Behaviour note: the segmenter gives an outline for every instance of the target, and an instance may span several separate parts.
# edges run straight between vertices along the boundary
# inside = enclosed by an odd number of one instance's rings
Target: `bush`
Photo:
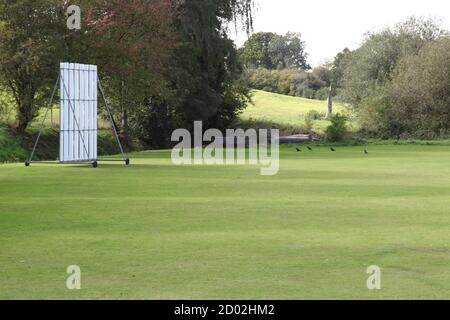
[[[303,94],[303,98],[310,99],[314,99],[315,95],[315,91],[313,89],[306,87],[305,89],[304,87]]]
[[[417,55],[413,55],[403,58],[395,69],[391,80],[384,85],[372,88],[372,93],[359,104],[359,119],[363,133],[373,137],[407,139],[413,138],[422,139],[438,139],[445,136],[450,129],[450,86],[448,82],[450,56],[450,39],[439,39],[424,45]]]
[[[141,105],[137,111],[130,116],[130,133],[148,148],[161,149],[169,148],[172,144],[171,140],[171,134],[175,128],[174,113],[172,109],[164,102],[157,99],[147,99],[147,101]]]
[[[331,125],[326,129],[325,134],[326,140],[330,142],[342,142],[346,137],[348,132],[347,127],[347,118],[344,116],[338,113],[339,114],[332,115],[330,119],[331,123]]]
[[[27,155],[26,151],[20,143],[12,137],[4,130],[0,128],[0,163],[9,162],[13,162],[22,161],[26,159]]]
[[[314,128],[314,120],[309,118],[308,117],[305,121],[305,129],[304,133],[307,134],[313,134]]]
[[[315,99],[320,100],[327,100],[329,96],[330,91],[328,87],[324,87],[315,92]]]
[[[325,118],[325,114],[320,112],[316,110],[310,110],[306,115],[306,120],[314,121],[317,120],[321,120]]]

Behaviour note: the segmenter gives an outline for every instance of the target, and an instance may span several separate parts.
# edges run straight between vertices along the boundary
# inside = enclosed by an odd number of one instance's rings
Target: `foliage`
[[[321,67],[313,70],[313,72],[306,72],[302,70],[295,69],[271,70],[260,68],[246,71],[245,78],[251,88],[270,92],[311,99],[326,100],[329,94],[329,80],[326,75],[327,71],[325,68]]]
[[[311,68],[307,62],[308,55],[305,51],[305,44],[301,39],[301,34],[297,33],[289,32],[284,36],[268,32],[260,32],[254,34],[244,45],[239,51],[240,58],[247,68],[258,68],[260,67],[270,69],[297,69],[308,70]]]
[[[139,106],[144,110],[138,110],[131,115],[131,127],[130,129],[133,136],[139,137],[140,141],[144,143],[147,148],[169,148],[171,145],[171,134],[175,127],[175,116],[172,108],[169,107],[166,102],[156,98],[148,98]]]
[[[13,117],[13,111],[14,99],[7,89],[6,91],[6,89],[0,84],[0,124],[3,123],[10,123]]]
[[[414,18],[411,18],[405,22],[397,25],[392,29],[386,28],[380,32],[368,34],[362,46],[351,53],[345,52],[343,57],[337,57],[337,60],[342,62],[346,67],[341,82],[342,87],[341,94],[343,99],[357,108],[362,101],[368,98],[372,93],[377,91],[377,87],[383,86],[392,79],[393,71],[403,57],[417,54],[426,43],[443,36],[446,33],[440,29],[438,25],[431,20],[427,20]],[[338,75],[341,72],[336,70]]]
[[[241,60],[247,68],[256,68],[260,67],[270,69],[275,69],[275,66],[269,53],[269,50],[272,42],[277,35],[275,33],[267,32],[260,32],[252,35],[249,40],[246,41],[243,47],[239,49],[239,55]]]
[[[391,137],[416,137],[426,139],[443,138],[450,132],[450,86],[448,82],[450,75],[450,38],[443,38],[424,45],[417,55],[405,57],[400,62],[393,74],[392,80],[386,87],[384,91],[379,93],[379,103],[371,103],[366,109],[370,110],[367,122],[372,124],[372,132]]]
[[[22,134],[33,119],[39,114],[40,98],[48,97],[48,91],[54,83],[59,61],[73,61],[98,64],[102,73],[103,82],[115,114],[120,115],[123,136],[128,141],[128,119],[133,119],[132,127],[143,129],[133,132],[140,132],[144,138],[157,129],[152,121],[144,123],[154,115],[145,101],[156,100],[163,101],[171,114],[175,114],[174,124],[188,127],[195,120],[202,120],[209,126],[223,127],[232,122],[248,102],[248,90],[240,78],[242,69],[237,57],[237,51],[227,34],[229,22],[241,23],[249,33],[252,27],[253,2],[249,0],[234,0],[206,1],[192,0],[182,1],[168,0],[94,1],[80,0],[77,4],[82,7],[83,16],[82,31],[69,31],[66,27],[65,9],[68,2],[24,0],[18,1],[0,0],[0,78],[4,86],[14,95],[19,123],[19,130]]]
[[[314,134],[314,120],[310,118],[307,117],[305,120],[305,130],[303,131],[302,132],[306,134]]]
[[[321,120],[325,118],[325,113],[322,113],[316,110],[310,110],[306,115],[305,119],[306,118],[308,120]]]
[[[174,25],[177,9],[170,1],[158,0],[151,1],[141,0],[122,1],[118,0],[108,1],[90,1],[83,2],[84,16],[84,28],[82,33],[72,32],[66,41],[75,60],[86,61],[101,66],[102,78],[115,114],[120,115],[123,139],[129,144],[129,118],[132,114],[146,109],[141,106],[146,98],[155,96],[168,97],[172,93],[168,85],[168,68],[173,50],[178,46],[178,38]]]
[[[348,132],[347,123],[347,118],[340,114],[339,113],[332,115],[330,119],[331,125],[326,129],[325,134],[326,140],[330,142],[340,142],[344,140]]]
[[[177,48],[173,57],[173,64],[170,69],[172,87],[175,92],[174,97],[169,103],[174,106],[177,117],[177,125],[187,128],[192,128],[194,120],[203,120],[205,128],[212,127],[223,129],[232,122],[245,107],[248,100],[248,89],[240,80],[242,69],[237,57],[237,52],[233,42],[227,36],[228,23],[235,19],[234,7],[242,8],[248,1],[235,1],[225,0],[219,1],[207,0],[203,1],[193,0],[184,2],[180,9],[180,14],[177,20],[178,29],[181,39],[181,45]]]
[[[406,132],[413,133],[433,133],[438,136],[443,132],[448,132],[450,129],[450,86],[449,82],[450,74],[450,38],[444,38],[427,44],[422,48],[418,55],[405,58],[401,62],[395,71],[392,83],[389,89],[389,113],[395,113],[397,117],[401,118],[405,126]]]
[[[44,101],[40,99],[45,96],[55,81],[57,73],[58,64],[64,54],[64,45],[63,40],[65,32],[65,22],[64,13],[60,1],[52,0],[37,1],[33,0],[0,0],[0,80],[13,96],[16,104],[18,119],[18,131],[23,133],[32,119],[37,116],[39,108]]]
[[[9,134],[5,129],[0,127],[0,163],[10,162],[14,162],[24,160],[26,157],[26,151],[19,141]]]
[[[337,88],[339,98],[351,104],[357,111],[363,134],[385,138],[404,138],[415,137],[427,139],[446,137],[450,128],[450,111],[448,107],[450,100],[450,87],[447,80],[450,73],[447,66],[449,61],[448,51],[450,47],[448,33],[440,28],[436,21],[417,18],[411,18],[404,22],[376,33],[369,34],[361,47],[352,52],[345,50],[337,56],[331,69],[332,81]]]
[[[349,66],[350,61],[352,54],[351,56],[351,51],[347,48],[345,48],[342,52],[338,53],[334,59],[334,61],[332,62],[330,79],[335,89],[339,89],[343,87],[343,80],[346,70]]]

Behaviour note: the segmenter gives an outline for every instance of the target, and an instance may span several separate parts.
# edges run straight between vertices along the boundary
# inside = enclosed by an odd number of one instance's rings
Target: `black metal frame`
[[[41,124],[39,133],[34,145],[32,152],[29,158],[25,163],[25,166],[28,167],[32,164],[60,164],[64,165],[83,164],[90,164],[94,168],[98,168],[98,162],[124,162],[128,167],[130,164],[130,159],[126,157],[122,144],[120,140],[110,107],[109,106],[108,102],[99,77],[98,78],[98,89],[100,92],[104,102],[106,110],[108,114],[110,122],[122,156],[122,160],[108,159],[101,159],[81,161],[59,161],[54,162],[46,161],[33,161],[34,156],[45,126],[45,122],[48,116],[49,111],[53,106],[53,101],[56,94],[59,82],[61,78],[61,74],[58,74],[57,80],[48,104],[44,117]],[[75,122],[81,137],[83,137],[77,119],[75,119]],[[69,99],[69,104],[73,111],[75,110],[70,100]],[[83,145],[85,149],[86,149],[84,138],[82,138]],[[64,83],[63,82],[64,90],[67,90]],[[90,153],[85,150],[88,154]]]

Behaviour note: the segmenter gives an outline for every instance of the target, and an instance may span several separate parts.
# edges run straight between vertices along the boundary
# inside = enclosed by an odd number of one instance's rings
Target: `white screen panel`
[[[60,68],[61,79],[60,83],[61,99],[60,130],[60,162],[87,162],[97,160],[97,78],[97,67],[92,65],[61,63]]]

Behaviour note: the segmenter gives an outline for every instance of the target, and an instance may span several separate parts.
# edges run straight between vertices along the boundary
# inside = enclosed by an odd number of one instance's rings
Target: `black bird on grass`
[[[301,149],[297,147],[296,150],[297,152],[301,152],[302,150]]]
[[[337,151],[333,148],[331,148],[329,149],[333,152],[335,152]]]
[[[309,145],[308,148],[307,146],[308,150],[312,151],[313,150]]]
[[[368,155],[369,153],[367,149],[365,149],[364,152],[364,154]]]

